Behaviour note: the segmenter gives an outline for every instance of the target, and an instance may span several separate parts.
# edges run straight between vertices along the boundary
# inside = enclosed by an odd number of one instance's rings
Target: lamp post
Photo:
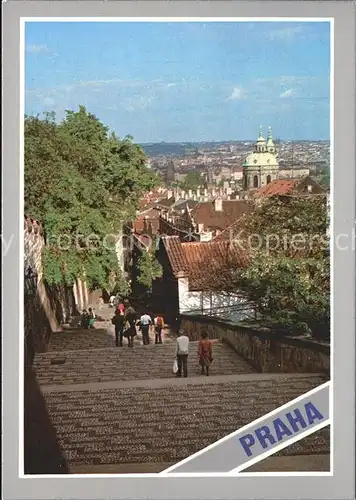
[[[38,274],[30,265],[24,274],[24,325],[25,359],[26,363],[32,364],[34,358],[35,352],[33,333],[33,320],[36,296],[38,279]]]
[[[30,265],[25,273],[24,280],[24,282],[25,296],[29,297],[33,297],[36,293],[37,289],[38,275],[36,271],[31,267]]]

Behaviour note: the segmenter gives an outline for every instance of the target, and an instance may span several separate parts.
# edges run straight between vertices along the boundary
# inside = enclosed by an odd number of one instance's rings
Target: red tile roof
[[[163,188],[157,188],[145,194],[141,200],[140,199],[139,206],[140,210],[144,210],[144,209],[154,205],[156,203],[160,200],[166,197],[167,189]]]
[[[166,236],[162,238],[163,244],[167,254],[173,274],[177,277],[181,273],[188,275],[189,273],[189,266],[182,248],[182,245],[178,236]]]
[[[137,218],[133,225],[135,232],[139,234],[145,232],[155,234],[157,234],[159,227],[159,223],[160,211],[156,208],[152,208],[140,213]]]
[[[242,229],[241,218],[240,218],[221,232],[214,237],[212,241],[216,241],[229,240],[232,238]]]
[[[256,190],[254,193],[255,196],[276,196],[290,194],[293,192],[298,182],[298,179],[282,179],[280,180],[275,180],[264,186]]]
[[[226,276],[232,267],[245,267],[248,263],[248,258],[246,253],[236,244],[225,241],[212,241],[208,242],[196,242],[182,243],[183,251],[189,267],[189,290],[217,289],[224,286],[226,281]]]
[[[248,263],[248,255],[236,244],[225,241],[193,242],[181,243],[177,236],[171,236],[162,238],[173,273],[177,277],[181,274],[189,277],[189,290],[208,290],[222,288],[225,282],[226,275],[232,267],[245,267]]]
[[[259,197],[280,196],[284,196],[293,194],[300,195],[306,195],[310,196],[324,194],[326,190],[319,184],[309,176],[299,179],[281,179],[273,181],[265,186],[254,191],[253,195]],[[308,186],[312,186],[312,191],[309,193]]]
[[[194,220],[198,224],[203,224],[205,229],[206,230],[210,228],[218,229],[222,231],[232,224],[244,214],[248,213],[252,210],[252,206],[249,202],[242,200],[231,200],[225,201],[222,202],[222,211],[216,211],[215,208],[214,202],[206,202],[198,204],[192,211],[191,214]]]

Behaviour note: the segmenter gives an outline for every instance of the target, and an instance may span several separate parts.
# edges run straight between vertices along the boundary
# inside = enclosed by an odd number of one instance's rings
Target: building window
[[[268,185],[271,181],[271,176],[269,175],[267,175],[267,178],[266,181]]]
[[[253,187],[256,188],[257,188],[259,183],[258,181],[258,177],[256,174],[253,178]]]

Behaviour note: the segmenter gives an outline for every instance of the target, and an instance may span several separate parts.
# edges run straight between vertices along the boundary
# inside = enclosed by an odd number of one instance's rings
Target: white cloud
[[[153,97],[147,96],[138,96],[140,97],[128,98],[130,99],[125,99],[122,105],[126,110],[131,112],[148,108],[154,100]]]
[[[49,97],[45,97],[43,103],[47,106],[53,106],[55,104],[55,100],[53,98]]]
[[[26,47],[26,51],[30,53],[39,53],[50,52],[50,50],[47,45],[43,44],[31,44]]]
[[[76,86],[81,87],[99,87],[103,86],[117,83],[120,80],[115,79],[112,79],[108,80],[100,80],[84,81],[80,81],[75,83]]]
[[[293,39],[296,36],[300,34],[305,30],[302,26],[289,26],[287,27],[279,28],[269,31],[267,35],[270,40],[284,40],[284,41]]]
[[[245,98],[245,94],[243,90],[244,89],[238,88],[240,87],[235,87],[232,92],[229,98],[227,99],[232,100],[240,100]]]
[[[291,98],[295,97],[296,93],[294,89],[287,89],[287,90],[281,93],[279,97],[282,98]]]

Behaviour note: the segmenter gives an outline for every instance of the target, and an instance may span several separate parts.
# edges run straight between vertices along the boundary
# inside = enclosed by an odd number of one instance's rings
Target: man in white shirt
[[[181,377],[183,371],[185,379],[188,375],[188,366],[187,366],[189,350],[189,338],[185,334],[183,330],[180,330],[177,340],[176,348],[176,352],[178,367],[177,377]]]
[[[143,344],[148,346],[149,342],[149,329],[151,324],[152,326],[152,320],[150,316],[146,313],[141,316],[140,321],[140,325],[142,333],[143,340]]]

